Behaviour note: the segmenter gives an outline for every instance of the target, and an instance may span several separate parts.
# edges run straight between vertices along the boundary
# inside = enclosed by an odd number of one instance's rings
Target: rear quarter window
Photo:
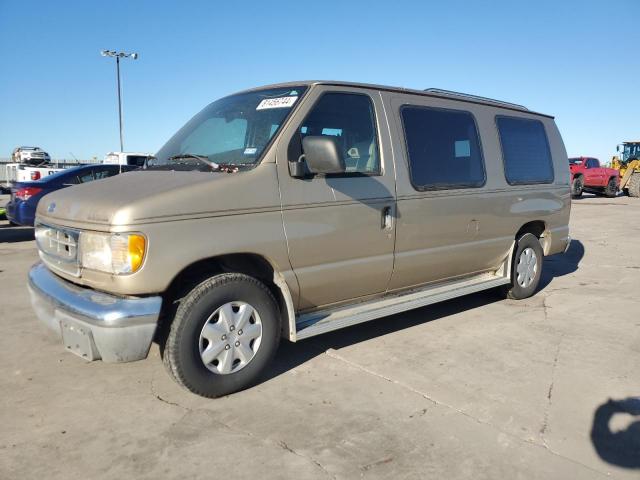
[[[547,136],[543,123],[537,120],[503,116],[496,116],[496,123],[502,148],[505,176],[508,183],[512,185],[533,184],[543,184],[552,183],[554,179],[553,165]]]

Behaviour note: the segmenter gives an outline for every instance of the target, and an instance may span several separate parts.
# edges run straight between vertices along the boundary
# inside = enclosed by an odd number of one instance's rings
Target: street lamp
[[[130,58],[134,60],[139,59],[139,53],[134,53],[118,52],[114,50],[102,50],[101,55],[105,57],[116,57],[117,83],[117,93],[118,103],[119,123],[120,145],[120,151],[124,151],[123,142],[122,111],[121,96],[120,67],[120,58]]]

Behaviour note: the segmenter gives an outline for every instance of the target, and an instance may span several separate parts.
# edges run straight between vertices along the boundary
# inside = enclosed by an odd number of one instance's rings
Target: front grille
[[[79,232],[75,230],[51,226],[42,224],[37,224],[35,231],[35,236],[40,255],[43,261],[49,266],[75,276],[79,276],[78,246]]]

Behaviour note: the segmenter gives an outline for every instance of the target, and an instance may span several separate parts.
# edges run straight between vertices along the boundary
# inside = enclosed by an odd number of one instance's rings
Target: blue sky
[[[277,2],[273,1],[56,1],[0,0],[0,158],[8,157],[13,147],[21,144],[42,146],[56,158],[102,158],[106,152],[119,149],[118,138],[114,60],[100,57],[100,49],[117,49],[140,52],[140,60],[123,62],[125,150],[155,152],[186,121],[212,100],[244,88],[275,82],[314,78],[347,80],[418,88],[437,87],[493,97],[526,105],[531,109],[555,115],[570,155],[592,155],[608,160],[621,140],[640,139],[640,60],[638,56],[638,26],[640,22],[640,0],[578,1],[374,1]]]

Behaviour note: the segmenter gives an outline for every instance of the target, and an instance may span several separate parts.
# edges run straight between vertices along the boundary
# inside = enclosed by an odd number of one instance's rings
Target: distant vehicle
[[[619,170],[610,168],[602,167],[598,159],[590,157],[574,157],[569,159],[571,177],[571,191],[573,199],[581,197],[583,192],[588,192],[605,195],[607,197],[615,197],[618,191],[620,180]]]
[[[14,149],[11,156],[12,162],[21,164],[36,165],[48,164],[51,160],[50,155],[39,147],[21,146]]]
[[[10,189],[13,184],[17,182],[36,181],[64,170],[64,168],[54,166],[49,164],[38,166],[31,166],[27,164],[9,163],[4,165],[5,171],[5,182],[2,187]]]
[[[154,156],[150,153],[136,152],[109,152],[105,157],[103,163],[106,164],[113,164],[134,166],[141,167],[145,165],[148,159]]]
[[[3,164],[4,172],[4,181],[0,186],[0,191],[9,190],[14,182],[35,181],[62,170],[62,168],[58,168],[51,165],[51,159],[50,155],[39,147],[20,146],[15,148],[12,152],[11,157],[11,163]]]
[[[17,182],[12,187],[10,200],[6,207],[6,215],[11,224],[33,226],[36,208],[39,200],[45,195],[53,191],[75,185],[109,177],[136,169],[137,167],[114,165],[102,165],[98,164],[69,168],[36,181],[24,182]]]
[[[634,197],[640,197],[640,141],[627,141],[622,144],[617,146],[618,155],[612,158],[611,167],[618,170],[621,178],[620,183],[620,188],[626,195]]]

